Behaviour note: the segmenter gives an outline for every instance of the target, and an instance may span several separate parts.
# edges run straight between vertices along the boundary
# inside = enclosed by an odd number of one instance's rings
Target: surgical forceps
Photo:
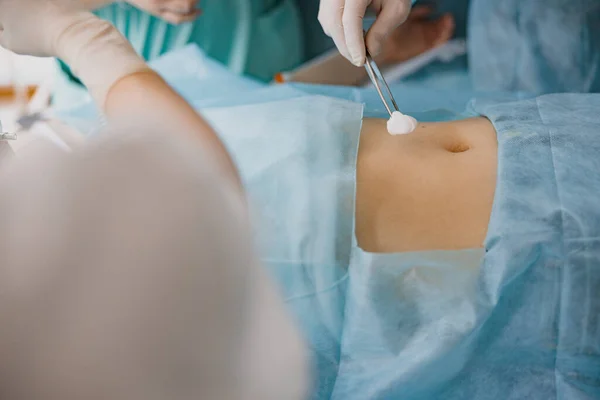
[[[369,76],[375,87],[386,109],[391,117],[393,111],[400,111],[390,89],[381,72],[375,63],[373,59],[366,49],[366,60],[365,67]],[[382,83],[386,90],[393,107],[393,110],[390,106],[382,91],[379,81]]]

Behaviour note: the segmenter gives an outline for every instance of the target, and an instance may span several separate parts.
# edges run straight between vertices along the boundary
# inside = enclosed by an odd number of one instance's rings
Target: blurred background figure
[[[308,381],[305,348],[273,283],[261,267],[253,249],[245,208],[238,192],[223,183],[223,178],[195,142],[148,129],[138,135],[126,130],[114,132],[69,154],[47,143],[39,143],[13,159],[5,142],[0,142],[0,281],[0,325],[0,392],[12,400],[64,400],[103,399],[126,400],[241,399],[302,400]]]
[[[125,1],[102,0],[79,0],[85,8],[95,10],[96,15],[111,22],[132,44],[134,48],[146,61],[150,61],[168,52],[192,43],[198,45],[207,56],[223,64],[234,73],[247,75],[262,81],[270,81],[276,73],[295,67],[307,59],[307,52],[304,45],[305,29],[299,7],[294,0],[132,0]],[[81,95],[80,83],[65,65],[61,63],[62,76],[57,86],[55,100],[60,105]]]

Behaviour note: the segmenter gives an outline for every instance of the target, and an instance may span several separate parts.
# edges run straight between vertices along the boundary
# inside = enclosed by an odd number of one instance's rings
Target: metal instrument
[[[388,85],[379,69],[371,56],[367,49],[366,54],[366,60],[365,67],[369,76],[375,87],[384,105],[390,116],[391,116],[393,111],[400,111]],[[388,99],[384,95],[381,86],[384,87],[389,97],[389,101],[391,102],[391,107],[388,103]]]

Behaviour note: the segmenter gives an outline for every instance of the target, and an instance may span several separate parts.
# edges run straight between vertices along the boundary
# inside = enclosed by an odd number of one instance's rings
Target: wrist
[[[127,40],[118,31],[113,25],[94,16],[90,13],[82,13],[70,19],[68,24],[56,41],[56,55],[69,65],[74,75],[79,78],[86,87],[100,108],[104,107],[107,94],[111,88],[117,81],[130,74],[149,69],[144,61],[140,58]]]
[[[54,17],[52,22],[55,27],[55,31],[58,32],[53,43],[52,50],[54,56],[62,60],[66,63],[71,66],[81,49],[86,46],[86,41],[89,41],[92,36],[86,33],[90,27],[96,27],[98,22],[103,23],[97,19],[94,15],[88,12],[78,12]]]

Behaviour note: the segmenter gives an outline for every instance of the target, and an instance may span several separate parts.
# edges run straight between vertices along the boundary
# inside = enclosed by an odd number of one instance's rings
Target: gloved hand
[[[366,40],[366,45],[373,57],[380,53],[386,37],[407,19],[412,4],[411,0],[321,0],[318,18],[326,34],[332,37],[341,54],[357,66],[362,66],[366,62],[365,39],[363,32],[363,20],[367,9],[370,5],[377,14],[376,20],[367,33]]]
[[[198,7],[198,0],[127,0],[127,2],[145,11],[169,22],[175,24],[190,22],[196,19],[201,13],[201,11]]]
[[[129,43],[110,23],[100,20],[92,14],[82,10],[84,4],[79,0],[0,0],[0,46],[19,54],[43,57],[57,57],[66,62],[86,86],[100,107],[104,106],[105,97],[112,85],[125,76],[148,68]]]

